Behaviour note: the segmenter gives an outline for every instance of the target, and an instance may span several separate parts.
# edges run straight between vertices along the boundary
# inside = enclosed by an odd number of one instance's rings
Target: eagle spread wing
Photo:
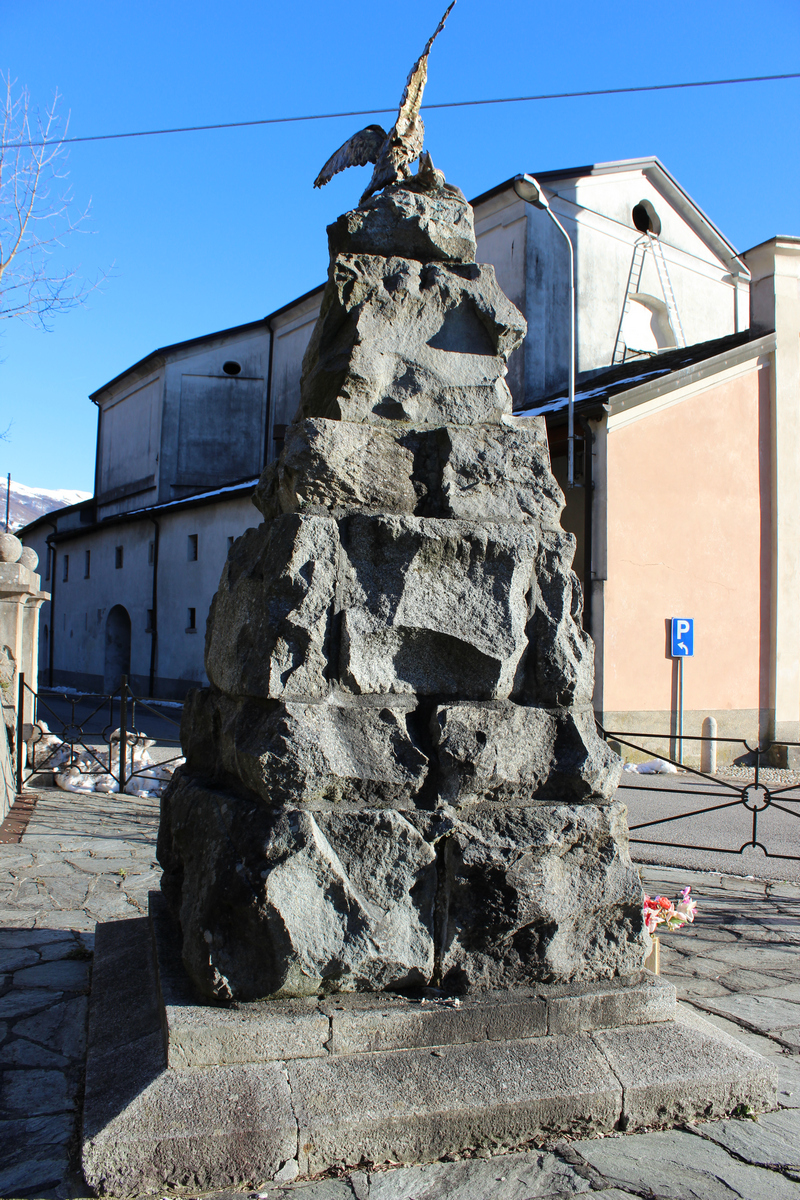
[[[451,0],[435,31],[429,39],[420,57],[410,71],[401,101],[395,129],[401,138],[412,130],[417,121],[427,78],[427,64],[428,56],[434,41],[443,28],[456,0]]]
[[[443,28],[456,0],[451,0],[437,27],[408,76],[395,125],[387,135],[380,126],[371,125],[354,135],[332,155],[315,180],[315,187],[322,187],[337,173],[352,165],[376,164],[372,179],[361,199],[361,203],[386,185],[409,176],[409,165],[419,156],[423,148],[424,128],[420,115],[421,104],[427,77],[427,59],[434,41]]]
[[[375,163],[388,135],[380,125],[370,125],[350,137],[329,159],[320,172],[314,183],[315,188],[327,184],[334,175],[351,166]]]

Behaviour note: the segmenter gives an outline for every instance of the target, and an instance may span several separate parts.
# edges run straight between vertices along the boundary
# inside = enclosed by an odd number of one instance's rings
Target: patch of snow
[[[9,526],[16,531],[39,517],[55,511],[81,502],[91,498],[92,493],[75,489],[56,489],[28,486],[12,479],[11,484],[9,512]],[[6,489],[0,484],[0,503],[4,503],[6,498]]]
[[[580,402],[608,392],[613,388],[617,391],[622,391],[636,383],[650,380],[656,378],[660,375],[671,373],[671,368],[659,368],[642,374],[592,389],[576,392],[574,399],[576,404]],[[517,411],[514,415],[519,417],[532,416],[538,415],[559,410],[568,406],[569,400],[568,394],[556,398],[544,404]]]

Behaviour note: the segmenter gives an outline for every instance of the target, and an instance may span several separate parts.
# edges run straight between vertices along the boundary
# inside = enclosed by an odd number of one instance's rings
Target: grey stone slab
[[[62,1112],[74,1106],[75,1102],[74,1088],[70,1087],[63,1071],[36,1069],[5,1070],[0,1088],[0,1102],[7,1111],[16,1111],[31,1115]]]
[[[795,1108],[760,1116],[758,1120],[728,1120],[705,1123],[696,1127],[696,1131],[702,1136],[716,1143],[738,1158],[754,1165],[800,1169],[800,1110]]]
[[[619,1083],[588,1038],[547,1038],[523,1042],[482,1043],[447,1047],[434,1051],[416,1050],[290,1062],[287,1066],[294,1107],[298,1119],[301,1173],[315,1173],[347,1162],[408,1162],[438,1158],[470,1146],[499,1148],[516,1145],[538,1135],[569,1130],[610,1130],[622,1111]]]
[[[0,1018],[11,1018],[31,1014],[52,1004],[59,999],[60,994],[44,988],[36,988],[26,989],[22,988],[13,990],[0,998]]]
[[[117,1095],[111,1108],[106,1093],[86,1087],[91,1126],[84,1125],[83,1167],[87,1182],[93,1187],[124,1194],[154,1187],[184,1186],[201,1190],[244,1183],[247,1179],[271,1177],[285,1161],[296,1156],[297,1132],[285,1072],[276,1065],[267,1064],[259,1066],[243,1065],[182,1071],[164,1070],[116,1113]],[[117,1070],[124,1073],[127,1064],[120,1062]]]
[[[800,1060],[783,1055],[774,1059],[778,1072],[778,1102],[782,1108],[800,1108]]]
[[[718,1011],[721,1015],[744,1021],[762,1031],[769,1032],[800,1025],[800,1004],[788,1000],[764,996],[740,994],[714,1000],[709,1006]]]
[[[800,1185],[775,1172],[737,1162],[720,1147],[690,1133],[670,1131],[629,1137],[575,1142],[572,1147],[605,1178],[611,1186],[629,1190],[639,1196],[657,1196],[661,1200],[799,1200]]]
[[[630,981],[613,980],[587,984],[579,983],[539,989],[539,994],[547,1000],[548,1032],[552,1034],[568,1035],[624,1025],[669,1021],[674,1020],[676,1009],[675,986],[665,979],[643,971],[638,977]]]
[[[38,963],[39,955],[36,950],[28,949],[23,946],[13,949],[0,949],[0,972],[11,972]]]
[[[704,1020],[755,1052],[766,1057],[773,1057],[782,1055],[784,1051],[780,1044],[776,1041],[764,1036],[750,1032],[734,1022],[709,1011],[705,1005],[714,1003],[714,998],[702,1001],[689,999],[683,1007],[690,1011],[700,1010]]]
[[[86,1025],[87,1001],[85,997],[76,997],[71,999],[54,1004],[48,1009],[34,1016],[17,1022],[14,1027],[14,1031],[17,1035],[41,1044],[58,1053],[73,1059],[80,1057],[84,1052],[86,1041]]]
[[[83,948],[76,935],[66,940],[45,945],[39,948],[40,962],[49,962],[76,957]]]
[[[29,1193],[35,1189],[40,1192],[47,1188],[54,1187],[60,1183],[66,1173],[69,1161],[66,1149],[60,1152],[51,1150],[40,1157],[34,1154],[27,1157],[25,1162],[6,1167],[0,1167],[0,1194],[7,1197],[17,1196],[24,1192]]]
[[[58,960],[27,967],[14,973],[14,987],[42,987],[79,992],[87,990],[89,979],[89,963],[80,961]]]
[[[68,1142],[72,1134],[75,1118],[67,1112],[51,1115],[43,1115],[0,1121],[0,1143],[9,1148],[10,1158],[14,1157],[15,1151],[10,1148],[17,1147],[17,1153],[26,1154],[33,1147],[38,1147],[62,1144]]]
[[[773,1064],[735,1041],[695,1015],[680,1010],[676,1022],[600,1031],[592,1035],[624,1088],[623,1119],[626,1128],[670,1125],[699,1116],[706,1118],[729,1115],[740,1103],[750,1105],[756,1112],[776,1107],[777,1071]]]
[[[49,1068],[63,1068],[69,1064],[69,1059],[24,1038],[15,1038],[0,1049],[0,1066],[19,1066]]]
[[[440,1162],[402,1168],[369,1175],[369,1200],[450,1200],[530,1200],[547,1197],[563,1197],[590,1192],[591,1183],[555,1154],[536,1151],[531,1153],[501,1155],[487,1159],[473,1158],[451,1163]]]
[[[92,994],[83,1127],[83,1164],[88,1183],[115,1194],[179,1185],[200,1190],[239,1184],[251,1178],[270,1178],[286,1160],[296,1155],[297,1126],[293,1116],[285,1070],[276,1064],[237,1065],[178,1071],[166,1069],[163,1035],[159,1023],[152,945],[146,920],[134,920],[98,927]]]
[[[511,993],[489,993],[479,997],[464,997],[459,1000],[433,1000],[411,1001],[388,995],[343,995],[320,1005],[331,1021],[330,1052],[336,1056],[383,1050],[541,1037],[547,1033],[547,1004],[532,993],[516,995]]]
[[[792,982],[788,983],[781,983],[767,989],[762,992],[763,995],[795,1002],[800,1004],[800,983]]]

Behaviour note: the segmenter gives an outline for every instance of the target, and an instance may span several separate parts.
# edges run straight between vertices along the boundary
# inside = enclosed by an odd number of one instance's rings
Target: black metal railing
[[[598,722],[598,730],[605,739],[669,763],[691,778],[675,786],[659,782],[652,795],[674,795],[714,798],[719,802],[628,825],[630,834],[671,823],[742,808],[749,813],[750,838],[737,848],[689,842],[630,836],[631,844],[742,855],[748,849],[760,849],[767,857],[800,862],[800,854],[785,854],[768,848],[760,839],[759,820],[763,813],[765,822],[770,812],[779,812],[800,820],[800,811],[795,806],[800,806],[800,783],[791,782],[782,786],[768,786],[773,780],[764,780],[763,771],[772,765],[761,761],[777,747],[800,748],[800,743],[773,741],[751,745],[747,739],[739,738],[681,734],[682,741],[742,746],[745,756],[752,760],[752,779],[742,780],[725,777],[723,765],[717,773],[709,774],[631,740],[635,738],[663,743],[672,740],[672,735],[605,730]],[[646,785],[629,781],[630,776],[624,776],[617,791],[635,790],[641,793]]]
[[[179,730],[180,721],[154,708],[159,703],[135,695],[128,684],[127,676],[121,676],[119,687],[109,694],[48,692],[45,696],[29,687],[22,672],[19,676],[16,735],[16,790],[20,795],[33,777],[49,770],[64,771],[77,768],[79,774],[111,776],[121,794],[135,777],[151,778],[147,771],[173,764],[181,757]],[[169,732],[153,739],[160,744],[175,748],[175,753],[170,757],[138,766],[134,760],[134,752],[150,740],[136,724],[143,711],[169,726]],[[52,706],[58,702],[69,707],[67,717]],[[25,721],[26,707],[31,719]],[[91,724],[100,727],[92,733]]]

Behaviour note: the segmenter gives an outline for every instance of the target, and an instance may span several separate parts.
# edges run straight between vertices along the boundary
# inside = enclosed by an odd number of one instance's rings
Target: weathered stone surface
[[[574,536],[561,530],[543,530],[534,570],[535,592],[532,617],[528,631],[530,646],[527,662],[524,688],[526,696],[536,703],[561,705],[587,704],[591,701],[594,681],[594,644],[581,624],[582,596],[579,580],[571,568],[575,546]]]
[[[236,780],[268,803],[323,808],[333,805],[409,807],[423,786],[429,762],[412,727],[413,701],[407,706],[388,696],[371,705],[355,705],[345,696],[314,704],[295,702],[264,704],[248,700],[237,701],[208,691],[192,695],[183,714],[184,748],[191,768],[223,781]]]
[[[621,768],[617,758],[597,736],[593,710],[534,708],[508,703],[462,704],[437,707],[431,721],[440,781],[438,793],[443,800],[458,807],[480,801],[529,805],[534,800],[587,801],[593,799],[608,799],[618,784]]]
[[[222,691],[232,695],[277,698],[287,696],[320,697],[327,693],[327,643],[333,603],[339,540],[337,524],[329,518],[285,515],[246,533],[237,541],[225,565],[208,624],[206,666],[210,681]]]
[[[781,1112],[761,1114],[757,1121],[747,1120],[727,1120],[705,1123],[697,1127],[697,1132],[733,1154],[739,1159],[755,1165],[800,1170],[800,1114],[795,1107]]]
[[[634,1138],[590,1140],[573,1143],[573,1148],[608,1181],[639,1196],[653,1195],[679,1200],[799,1200],[800,1192],[798,1184],[775,1172],[743,1164],[729,1157],[722,1148],[690,1133],[674,1130],[647,1134]]]
[[[511,411],[511,396],[505,380],[507,357],[523,340],[526,322],[498,287],[492,266],[421,263],[407,258],[341,253],[332,264],[318,322],[304,358],[300,415],[369,422],[396,421],[469,425],[475,422],[498,421]]]
[[[210,614],[205,659],[211,686],[188,697],[182,731],[187,762],[164,798],[159,846],[166,895],[182,926],[186,967],[203,995],[247,999],[448,982],[481,991],[539,981],[608,978],[638,970],[644,951],[638,882],[627,857],[623,810],[603,811],[618,781],[620,764],[597,735],[592,709],[593,644],[582,628],[580,584],[571,568],[576,540],[559,526],[564,497],[552,473],[544,420],[512,417],[506,361],[525,335],[525,320],[499,289],[492,267],[475,264],[471,209],[456,190],[419,191],[411,184],[391,189],[330,227],[332,269],[304,362],[301,401],[278,462],[265,471],[254,498],[266,521],[234,543]]]
[[[336,512],[357,509],[413,514],[420,499],[413,480],[424,442],[434,442],[437,431],[396,433],[392,430],[353,422],[316,418],[299,421],[289,427],[281,456],[273,471],[265,472],[255,492],[254,503],[269,520],[279,512],[294,512],[302,508],[319,506]],[[420,485],[420,493],[424,495],[433,487],[439,457],[434,453],[428,455],[430,464]]]
[[[608,978],[640,971],[646,954],[639,877],[629,858],[624,807],[616,802],[609,808],[594,806],[545,806],[491,809],[482,807],[455,818],[443,849],[449,885],[446,903],[446,925],[440,968],[442,978],[472,989],[526,985],[538,981],[560,981]]]
[[[590,1193],[590,1181],[556,1155],[538,1151],[449,1163],[440,1162],[373,1173],[369,1179],[369,1200],[461,1200],[555,1200],[564,1200],[572,1195]],[[616,1200],[605,1193],[600,1200]],[[298,1200],[307,1200],[302,1192]]]
[[[86,1041],[86,1024],[87,1002],[85,997],[76,997],[69,1000],[54,1004],[45,1011],[16,1023],[14,1029],[16,1034],[43,1045],[56,1052],[71,1058],[78,1058],[83,1052]]]
[[[718,1031],[693,1013],[688,1013],[681,1005],[676,1020],[655,1025],[596,1031],[593,1036],[624,1088],[624,1125],[631,1128],[673,1125],[691,1119],[693,1114],[709,1119],[732,1112],[738,1104],[745,1104],[757,1112],[776,1107],[777,1071],[772,1062]],[[707,1063],[702,1079],[697,1074],[698,1059]]]
[[[338,1164],[359,1162],[363,1158],[374,1163],[423,1161],[439,1158],[467,1146],[500,1148],[559,1131],[607,1131],[614,1127],[621,1105],[621,1090],[611,1071],[588,1039],[537,1038],[532,1041],[489,1043],[445,1047],[438,1057],[422,1049],[287,1063],[290,1087],[299,1124],[300,1172],[313,1174]],[[351,1097],[349,1105],[341,1105],[341,1096]]]
[[[462,427],[445,426],[396,428],[320,418],[300,420],[288,428],[281,458],[264,473],[254,495],[254,502],[268,520],[282,513],[327,511],[338,516],[354,510],[473,520],[536,522],[544,526],[557,526],[564,499],[550,468],[544,419],[538,418],[506,418],[511,424]]]
[[[476,700],[510,695],[527,642],[528,595],[537,547],[536,530],[525,525],[448,521],[413,517],[355,516],[349,519],[345,546],[348,568],[342,590],[341,677],[344,685],[359,693],[445,694]]]
[[[394,186],[368,200],[357,209],[343,214],[327,229],[331,259],[343,252],[404,257],[424,261],[453,261],[474,264],[476,247],[472,209],[462,195],[455,195],[452,190],[421,193],[402,186]]]
[[[218,795],[187,782],[172,790],[168,799],[170,840],[162,836],[158,852],[168,877],[163,887],[177,909],[183,934],[183,961],[204,995],[241,1000],[314,994],[324,989],[373,989],[427,982],[433,971],[433,906],[435,894],[435,851],[401,813],[393,810],[327,814],[288,809],[267,809],[256,802]]]

